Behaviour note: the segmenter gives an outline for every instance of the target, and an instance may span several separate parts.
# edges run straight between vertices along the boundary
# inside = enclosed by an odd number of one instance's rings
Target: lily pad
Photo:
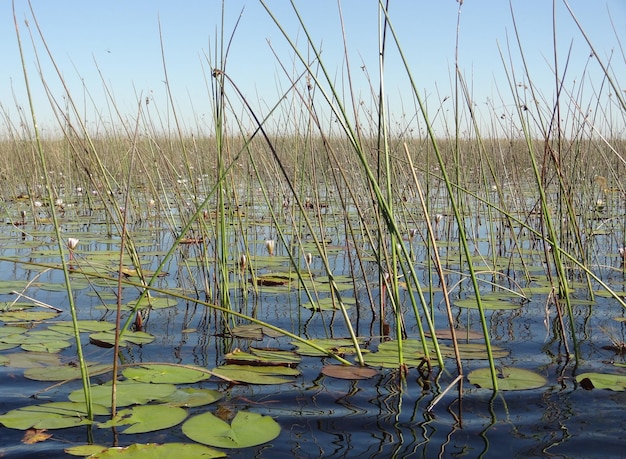
[[[84,402],[79,403],[67,402],[53,402],[40,405],[34,405],[21,408],[10,411],[0,416],[0,423],[9,428],[24,430],[31,428],[42,429],[58,429],[88,424],[92,423],[86,417],[86,408]],[[105,415],[109,414],[109,410],[105,407],[100,405],[95,404],[92,406],[94,414],[99,415]]]
[[[344,338],[340,338],[336,339],[312,339],[307,341],[327,350],[327,352],[323,352],[305,343],[296,341],[290,343],[297,347],[296,352],[301,355],[306,356],[315,356],[324,357],[330,354],[341,355],[356,354],[352,340]]]
[[[340,309],[340,305],[336,298],[331,296],[322,298],[317,301],[313,303],[306,303],[302,304],[303,307],[314,311],[331,311]],[[349,302],[344,299],[342,301],[345,308],[347,309],[351,307],[350,303],[354,303],[354,299],[350,299],[353,300]]]
[[[498,390],[525,390],[538,388],[544,386],[547,382],[545,377],[530,370],[512,367],[498,367]],[[480,368],[469,373],[468,378],[471,383],[483,388],[493,389],[491,373],[489,368]]]
[[[284,335],[279,332],[263,326],[255,324],[246,324],[237,326],[231,330],[232,336],[239,338],[249,339],[261,341],[265,335],[274,338]]]
[[[78,379],[81,377],[81,372],[80,367],[76,364],[69,364],[66,365],[39,367],[27,369],[24,373],[24,376],[29,379],[41,381],[64,381]],[[88,366],[89,376],[98,375],[111,370],[113,366],[105,364],[93,364]]]
[[[295,366],[301,361],[301,357],[294,352],[282,350],[272,350],[256,349],[252,348],[250,353],[242,351],[237,349],[232,352],[225,355],[225,359],[227,363],[238,364],[263,365]]]
[[[100,332],[115,330],[115,325],[112,323],[104,321],[88,320],[80,320],[78,322],[79,332]],[[72,321],[61,321],[49,326],[48,329],[60,333],[72,336],[74,335],[74,327]]]
[[[147,344],[153,341],[155,337],[148,333],[140,331],[126,331],[120,339],[120,346],[127,346],[130,344],[134,344],[138,345]],[[89,336],[90,342],[95,345],[102,347],[113,347],[115,342],[115,331],[106,332],[93,333]]]
[[[131,434],[151,432],[164,429],[170,428],[182,422],[187,416],[187,411],[182,408],[169,405],[145,405],[143,406],[135,406],[128,409],[120,410],[113,419],[98,425],[101,428],[108,428],[116,426],[120,426],[131,425],[119,433]]]
[[[386,368],[398,368],[400,363],[399,358],[398,345],[398,341],[387,341],[379,345],[377,352],[373,352],[365,355],[364,360],[367,365]],[[403,349],[403,363],[409,367],[418,367],[423,363],[425,358],[421,342],[413,339],[408,339],[403,341],[402,345]]]
[[[262,366],[240,365],[224,365],[211,370],[216,374],[235,381],[251,384],[279,384],[292,382],[294,377],[301,373],[297,370],[280,366]]]
[[[49,311],[43,311],[23,310],[21,311],[6,311],[0,312],[0,321],[9,323],[24,322],[38,322],[47,320],[55,317],[59,314],[57,312]]]
[[[224,448],[244,448],[259,445],[271,441],[279,435],[281,430],[279,424],[270,417],[251,412],[239,411],[230,424],[209,412],[193,417],[184,423],[182,427],[183,433],[196,442],[212,446]]]
[[[346,365],[325,365],[322,369],[322,373],[327,376],[340,379],[353,380],[369,379],[379,373],[375,369],[369,368]]]
[[[589,372],[577,375],[576,379],[584,388],[589,389],[595,388],[600,389],[608,389],[614,391],[626,391],[626,375],[622,375],[602,373]]]
[[[160,401],[175,392],[176,386],[169,384],[158,384],[140,383],[132,381],[121,381],[117,383],[116,405],[120,407],[132,405],[142,405],[152,401]],[[111,406],[111,383],[101,385],[92,387],[91,392],[92,401],[103,406]],[[76,402],[84,402],[84,392],[81,388],[69,393],[69,400]]]
[[[9,360],[8,366],[16,368],[33,368],[37,367],[60,366],[60,358],[58,354],[43,353],[35,352],[19,352],[5,355]]]
[[[113,459],[121,457],[126,457],[136,459],[209,459],[226,457],[226,453],[198,444],[174,443],[159,444],[155,443],[150,443],[146,444],[135,444],[125,447],[114,447],[108,448],[97,445],[84,445],[76,446],[65,449],[65,452],[76,456],[88,456],[93,459]]]
[[[128,379],[146,383],[164,383],[177,384],[194,383],[208,379],[212,376],[201,368],[195,369],[188,366],[183,366],[160,364],[148,364],[137,367],[130,367],[123,370],[123,375]]]
[[[519,301],[519,297],[509,293],[489,293],[481,295],[481,304],[485,310],[509,310],[521,308],[521,304]],[[454,305],[461,308],[478,309],[478,305],[475,296],[470,296],[464,299],[454,301]]]
[[[174,406],[186,407],[186,408],[202,406],[214,403],[222,398],[222,393],[216,390],[208,389],[185,388],[183,389],[178,389],[170,395],[161,399],[161,402]]]

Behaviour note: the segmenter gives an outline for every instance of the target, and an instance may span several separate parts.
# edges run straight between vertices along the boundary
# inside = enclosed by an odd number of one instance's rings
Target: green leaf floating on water
[[[586,389],[590,389],[594,388],[601,389],[608,389],[614,391],[626,391],[626,375],[611,374],[603,373],[589,372],[587,373],[583,373],[576,376],[576,380]]]
[[[144,405],[118,411],[114,418],[106,422],[97,425],[101,428],[106,428],[129,425],[126,429],[119,432],[125,434],[133,434],[150,432],[170,428],[182,422],[187,416],[187,411],[183,408],[167,405]]]
[[[176,391],[176,387],[171,384],[158,384],[140,383],[132,381],[121,381],[117,383],[117,406],[122,407],[136,404],[141,405],[145,404],[151,401],[161,401],[172,394]],[[111,402],[111,385],[108,383],[102,385],[91,387],[91,394],[93,403],[97,403],[104,406],[110,406]],[[70,393],[69,398],[71,401],[84,403],[84,392],[81,388]]]
[[[225,355],[225,359],[228,363],[239,364],[268,365],[291,366],[295,366],[301,361],[301,357],[294,352],[282,350],[268,350],[251,348],[251,353],[245,352],[240,350],[236,350]]]
[[[387,341],[379,345],[377,352],[368,353],[364,357],[365,363],[370,366],[389,368],[398,368],[399,362],[398,341]],[[423,363],[424,354],[421,342],[411,339],[403,341],[402,345],[403,349],[403,360],[404,364],[410,367],[417,367]]]
[[[31,428],[42,429],[58,429],[90,424],[90,421],[86,417],[86,410],[84,402],[79,403],[69,402],[53,402],[40,405],[34,405],[21,408],[10,411],[0,416],[0,423],[6,427],[23,430]],[[94,404],[93,411],[95,415],[109,415],[109,410],[102,405]]]
[[[504,310],[517,309],[521,307],[520,298],[512,293],[502,292],[496,293],[488,293],[481,295],[481,302],[485,310]],[[477,309],[478,305],[475,296],[470,296],[463,299],[454,301],[454,305],[461,308]]]
[[[29,379],[41,381],[63,381],[77,379],[81,379],[81,371],[79,366],[75,364],[71,365],[66,365],[39,367],[27,369],[24,373],[24,376]],[[112,370],[112,366],[107,364],[88,364],[88,371],[90,376],[98,375]]]
[[[79,332],[101,332],[110,331],[115,329],[115,325],[112,323],[104,321],[88,320],[80,320],[78,322]],[[74,327],[72,321],[59,321],[48,327],[48,329],[74,337]]]
[[[55,317],[59,314],[57,312],[47,311],[40,311],[25,310],[21,311],[6,311],[0,312],[0,322],[6,322],[10,323],[19,322],[26,322],[24,321],[35,322],[44,321]]]
[[[250,412],[240,411],[235,416],[230,425],[221,419],[208,412],[191,418],[183,424],[182,428],[184,435],[197,442],[212,446],[226,448],[244,448],[259,445],[271,441],[279,435],[281,430],[279,424],[270,417]]]
[[[225,453],[200,444],[174,443],[159,444],[153,443],[146,444],[135,444],[125,447],[113,447],[109,448],[97,445],[83,445],[67,448],[65,452],[72,455],[102,459],[126,458],[141,459],[208,459],[226,457]]]
[[[231,332],[232,336],[239,338],[256,340],[260,341],[266,336],[271,337],[275,337],[282,336],[283,333],[270,329],[270,328],[255,324],[245,324],[234,327]]]
[[[498,371],[498,390],[525,390],[538,388],[544,386],[547,382],[546,378],[539,374],[529,370],[512,367],[497,367]],[[493,389],[491,373],[489,368],[480,368],[469,373],[468,378],[471,383],[483,388]]]
[[[170,395],[161,399],[160,401],[171,406],[189,407],[195,407],[202,406],[214,403],[222,398],[222,393],[216,390],[208,389],[185,388],[183,389],[178,389]]]
[[[134,344],[138,345],[147,344],[153,341],[155,337],[149,333],[138,331],[127,331],[122,336],[120,340],[120,346],[127,346],[130,344]],[[106,332],[93,333],[89,336],[90,342],[95,345],[102,347],[113,347],[115,342],[115,331]]]
[[[279,384],[292,382],[294,377],[300,374],[298,370],[282,366],[261,366],[239,365],[224,365],[211,370],[216,374],[231,380],[252,384]]]
[[[340,355],[355,354],[355,351],[353,343],[351,339],[343,338],[339,338],[335,339],[312,339],[307,341],[327,350],[327,352],[323,352],[303,342],[297,341],[290,342],[297,347],[296,352],[301,355],[306,356],[315,356],[324,357],[331,353],[331,354]],[[362,343],[362,340],[358,340],[359,343]]]
[[[200,368],[196,369],[186,366],[182,366],[162,364],[149,364],[136,367],[130,367],[123,370],[123,375],[128,379],[146,383],[165,383],[176,384],[195,383],[204,380],[209,379],[211,375],[207,372]]]

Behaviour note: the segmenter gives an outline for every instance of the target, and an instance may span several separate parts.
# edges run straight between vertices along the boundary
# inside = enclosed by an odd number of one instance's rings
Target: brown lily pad
[[[361,367],[346,365],[325,365],[321,372],[326,376],[340,379],[353,380],[369,379],[379,373],[374,369],[365,367]]]

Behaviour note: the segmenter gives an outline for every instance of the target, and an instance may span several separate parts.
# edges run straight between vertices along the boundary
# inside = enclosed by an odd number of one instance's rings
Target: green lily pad
[[[235,337],[246,339],[250,339],[259,341],[263,339],[264,336],[275,338],[284,335],[279,332],[263,326],[255,324],[246,324],[237,326],[231,330],[231,335]]]
[[[88,424],[92,423],[86,417],[86,408],[84,402],[80,403],[66,402],[53,402],[40,405],[34,405],[21,408],[10,411],[0,416],[0,423],[9,428],[24,430],[31,428],[42,429],[58,429]],[[105,407],[94,403],[92,408],[95,415],[105,415],[109,414],[109,410]]]
[[[178,389],[173,393],[167,397],[163,397],[160,401],[168,404],[172,406],[179,406],[188,408],[202,406],[214,403],[222,398],[222,393],[216,390],[208,389],[185,388],[183,389]]]
[[[244,448],[259,445],[271,441],[279,435],[281,430],[279,424],[270,417],[250,412],[240,411],[235,416],[230,425],[221,419],[208,412],[191,418],[183,424],[182,428],[184,435],[197,442],[212,446],[224,448]]]
[[[127,346],[130,344],[134,344],[138,345],[147,344],[153,341],[155,337],[148,333],[140,331],[126,331],[120,339],[120,346]],[[115,342],[115,331],[108,332],[104,332],[92,333],[89,337],[91,343],[103,347],[113,347]]]
[[[340,308],[339,302],[332,296],[322,298],[317,301],[313,303],[306,303],[302,304],[303,307],[314,311],[328,311],[339,310]],[[351,307],[350,303],[354,303],[354,299],[349,299],[353,301],[348,302],[347,299],[342,300],[342,301],[345,308],[347,309]]]
[[[81,372],[80,367],[76,364],[69,364],[66,365],[39,367],[27,369],[24,373],[24,376],[29,379],[41,381],[64,381],[78,379],[81,377]],[[111,370],[113,366],[105,364],[92,364],[87,366],[90,376],[98,375]]]
[[[154,297],[152,296],[143,298],[139,303],[139,308],[147,308],[149,307],[153,309],[163,309],[176,306],[178,302],[171,298],[165,297]],[[131,301],[126,304],[129,309],[133,309],[137,306],[137,301]]]
[[[498,367],[498,390],[525,390],[538,388],[544,386],[547,382],[546,378],[532,371],[524,369],[512,367]],[[489,368],[480,368],[469,373],[468,378],[471,383],[483,388],[493,389],[491,373]]]
[[[518,301],[519,297],[509,293],[501,292],[503,293],[489,293],[481,295],[481,302],[484,310],[506,310],[517,309],[521,307],[521,303]],[[454,301],[454,305],[461,308],[477,309],[478,305],[475,296],[470,296],[464,299]]]
[[[387,341],[379,345],[377,351],[368,354],[364,356],[364,360],[367,365],[371,366],[387,368],[398,368],[400,364],[399,358],[398,341]],[[403,349],[403,363],[409,367],[417,367],[423,364],[425,358],[421,342],[413,339],[408,339],[403,341],[402,345]]]
[[[78,321],[79,332],[101,332],[110,331],[115,329],[115,325],[106,321],[86,320]],[[72,336],[74,335],[74,329],[72,321],[61,321],[47,327],[48,329],[60,333]]]
[[[136,367],[130,367],[123,370],[123,375],[128,379],[146,383],[162,383],[179,384],[194,383],[208,379],[212,376],[201,368],[196,369],[186,366],[182,366],[161,364],[149,364]]]
[[[154,443],[142,444],[136,444],[125,447],[114,447],[108,448],[97,445],[84,445],[76,446],[65,449],[65,452],[76,456],[88,456],[93,459],[113,459],[121,457],[126,457],[134,459],[207,459],[227,457],[225,453],[199,444],[173,443],[159,444]]]
[[[113,419],[98,425],[101,428],[108,428],[118,426],[131,425],[119,433],[128,434],[145,433],[170,428],[182,422],[187,416],[187,411],[182,408],[169,405],[146,405],[142,406],[135,406],[128,409],[120,410]]]
[[[43,311],[23,310],[21,311],[6,311],[0,312],[0,321],[9,323],[22,322],[35,322],[44,321],[55,317],[59,314],[57,312],[49,311]]]
[[[312,339],[307,341],[327,350],[327,352],[323,352],[305,343],[298,341],[290,342],[297,347],[296,352],[301,355],[306,356],[315,356],[324,357],[330,354],[339,355],[350,355],[356,353],[352,340],[344,338],[340,338],[336,339]],[[359,343],[363,341],[360,339]]]
[[[43,353],[35,352],[19,352],[5,355],[9,360],[8,366],[16,368],[32,368],[39,367],[60,366],[60,358],[58,354]]]
[[[132,405],[142,405],[152,401],[160,401],[174,393],[177,388],[171,384],[158,384],[140,383],[132,381],[121,381],[117,383],[116,404],[120,407]],[[101,385],[92,387],[91,392],[92,401],[103,406],[111,406],[111,383]],[[81,388],[69,393],[69,400],[76,402],[84,402],[84,392]]]
[[[295,366],[301,361],[301,357],[294,352],[281,350],[268,350],[252,348],[250,353],[239,350],[238,349],[225,355],[225,359],[227,363],[238,364],[269,365]]]
[[[626,375],[609,374],[605,373],[587,372],[589,373],[583,373],[576,376],[576,380],[586,389],[590,389],[594,388],[601,389],[608,389],[614,391],[622,391],[626,390]]]
[[[281,366],[261,366],[239,365],[224,365],[211,370],[216,374],[231,380],[252,384],[279,384],[293,382],[293,377],[300,374],[299,370]]]

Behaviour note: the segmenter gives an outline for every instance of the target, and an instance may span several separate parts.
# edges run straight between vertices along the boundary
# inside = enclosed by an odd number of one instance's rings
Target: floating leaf
[[[132,381],[119,381],[117,385],[116,403],[119,407],[137,404],[138,405],[146,404],[151,401],[159,401],[175,392],[176,386],[169,384],[158,384],[140,383]],[[110,406],[111,402],[111,385],[109,383],[92,387],[91,392],[92,402],[105,406]],[[84,403],[84,392],[81,388],[70,393],[69,398],[71,401]]]
[[[29,379],[41,381],[63,381],[77,379],[81,378],[81,368],[76,364],[69,364],[67,365],[51,366],[32,368],[28,369],[24,372],[24,376]],[[88,367],[88,371],[90,376],[98,375],[111,370],[113,366],[106,364],[90,364]]]
[[[130,343],[138,345],[147,344],[153,341],[155,337],[148,333],[140,331],[127,331],[120,337],[120,346],[126,346]],[[101,332],[97,333],[92,333],[89,337],[91,343],[101,347],[113,347],[115,342],[115,332]]]
[[[59,314],[57,312],[47,311],[40,311],[24,310],[22,311],[6,311],[0,312],[0,321],[12,323],[17,322],[37,322],[47,320],[55,317]]]
[[[115,324],[104,321],[88,320],[81,320],[77,322],[80,332],[100,332],[115,330]],[[49,326],[48,329],[60,333],[72,336],[74,335],[74,327],[72,321],[61,321]]]
[[[297,347],[296,352],[301,355],[306,356],[317,356],[324,357],[329,354],[340,355],[354,354],[355,352],[354,345],[351,339],[313,339],[307,341],[327,350],[327,352],[323,352],[303,342],[298,341],[290,342]],[[361,343],[362,339],[357,341]]]
[[[585,388],[608,389],[614,391],[622,391],[626,390],[626,375],[609,374],[605,373],[587,372],[589,373],[583,373],[576,376],[576,380]]]
[[[225,360],[229,363],[236,364],[267,365],[295,366],[301,361],[301,357],[294,352],[281,350],[270,350],[256,349],[252,348],[250,353],[245,352],[237,349],[232,352],[225,355]]]
[[[532,371],[524,369],[512,367],[498,367],[498,390],[522,390],[538,388],[544,386],[547,382],[546,378]],[[469,373],[468,378],[471,383],[483,388],[493,389],[491,373],[490,368],[480,368]]]
[[[60,357],[56,354],[33,352],[20,352],[11,354],[5,355],[9,360],[8,366],[16,368],[33,368],[37,367],[60,366]]]
[[[280,434],[280,425],[270,417],[250,412],[241,411],[236,414],[230,425],[226,422],[209,412],[193,417],[184,423],[182,427],[183,433],[196,442],[212,446],[226,448],[242,448],[254,446],[271,441]]]
[[[34,405],[21,408],[10,411],[0,416],[0,423],[9,428],[24,430],[31,428],[42,429],[58,429],[83,425],[92,423],[86,417],[86,409],[84,401],[80,403],[66,402],[53,402],[40,405]],[[101,405],[93,404],[93,412],[97,415],[106,415],[110,413],[107,408]]]
[[[293,377],[301,373],[297,370],[280,366],[261,366],[239,365],[224,365],[211,370],[216,374],[231,380],[252,384],[280,384],[293,381]]]
[[[176,306],[177,302],[171,298],[163,297],[155,297],[152,296],[148,297],[144,297],[139,303],[139,308],[147,308],[149,307],[153,309],[163,309],[171,307]],[[130,301],[125,306],[130,309],[134,309],[137,305],[137,301]]]
[[[128,409],[120,410],[113,419],[98,425],[101,428],[108,428],[118,426],[131,425],[119,433],[131,434],[151,432],[172,427],[183,421],[187,416],[187,411],[182,408],[168,405],[145,405],[143,406],[135,406]]]
[[[188,408],[202,406],[214,403],[222,398],[222,393],[216,390],[207,389],[186,388],[182,389],[178,389],[173,393],[167,397],[163,397],[160,401],[168,404],[172,406],[179,406]]]
[[[96,445],[86,445],[76,446],[65,449],[66,453],[78,456],[84,456],[89,455],[89,459],[113,459],[123,457],[135,459],[208,459],[226,457],[226,453],[198,444],[172,443],[161,444],[149,443],[147,444],[135,444],[125,447],[114,447],[108,448]]]
[[[398,341],[389,341],[379,344],[377,352],[365,355],[364,360],[367,365],[386,368],[398,368],[400,364],[399,358]],[[403,341],[402,345],[403,349],[403,363],[409,367],[417,367],[424,363],[424,355],[422,343],[412,339],[408,339]]]
[[[246,324],[237,326],[231,330],[232,336],[240,338],[258,340],[262,340],[265,335],[273,338],[284,335],[277,331],[271,329],[267,327],[255,324]]]
[[[184,366],[161,364],[148,364],[137,367],[131,367],[127,368],[123,371],[123,375],[128,379],[146,383],[164,383],[177,384],[194,383],[208,379],[212,376],[201,368],[196,369],[188,366]]]
[[[500,292],[502,293],[489,293],[481,295],[481,304],[485,310],[506,310],[517,309],[521,307],[521,303],[518,301],[514,301],[513,298],[520,298],[510,293]],[[478,307],[477,301],[475,296],[470,296],[464,299],[454,301],[454,305],[461,308],[477,309]]]
[[[322,373],[327,376],[340,379],[353,380],[369,379],[379,373],[375,369],[369,368],[346,365],[325,365],[322,369]]]
[[[323,311],[336,310],[340,309],[340,305],[337,299],[332,296],[322,298],[317,301],[313,303],[306,303],[302,304],[303,307],[314,311]],[[343,304],[346,309],[350,308],[350,303],[354,303],[354,300],[352,298],[348,303],[347,299],[342,299]]]
[[[28,429],[25,433],[22,439],[22,443],[27,444],[33,444],[37,443],[42,442],[50,438],[53,434],[46,433],[46,429]]]
[[[463,329],[456,329],[455,332],[457,340],[469,340],[482,339],[484,335],[480,333],[469,330]],[[452,339],[452,335],[450,329],[443,329],[439,330],[436,330],[435,334],[438,340],[448,340]],[[430,332],[426,332],[425,335],[427,337],[431,337]]]

